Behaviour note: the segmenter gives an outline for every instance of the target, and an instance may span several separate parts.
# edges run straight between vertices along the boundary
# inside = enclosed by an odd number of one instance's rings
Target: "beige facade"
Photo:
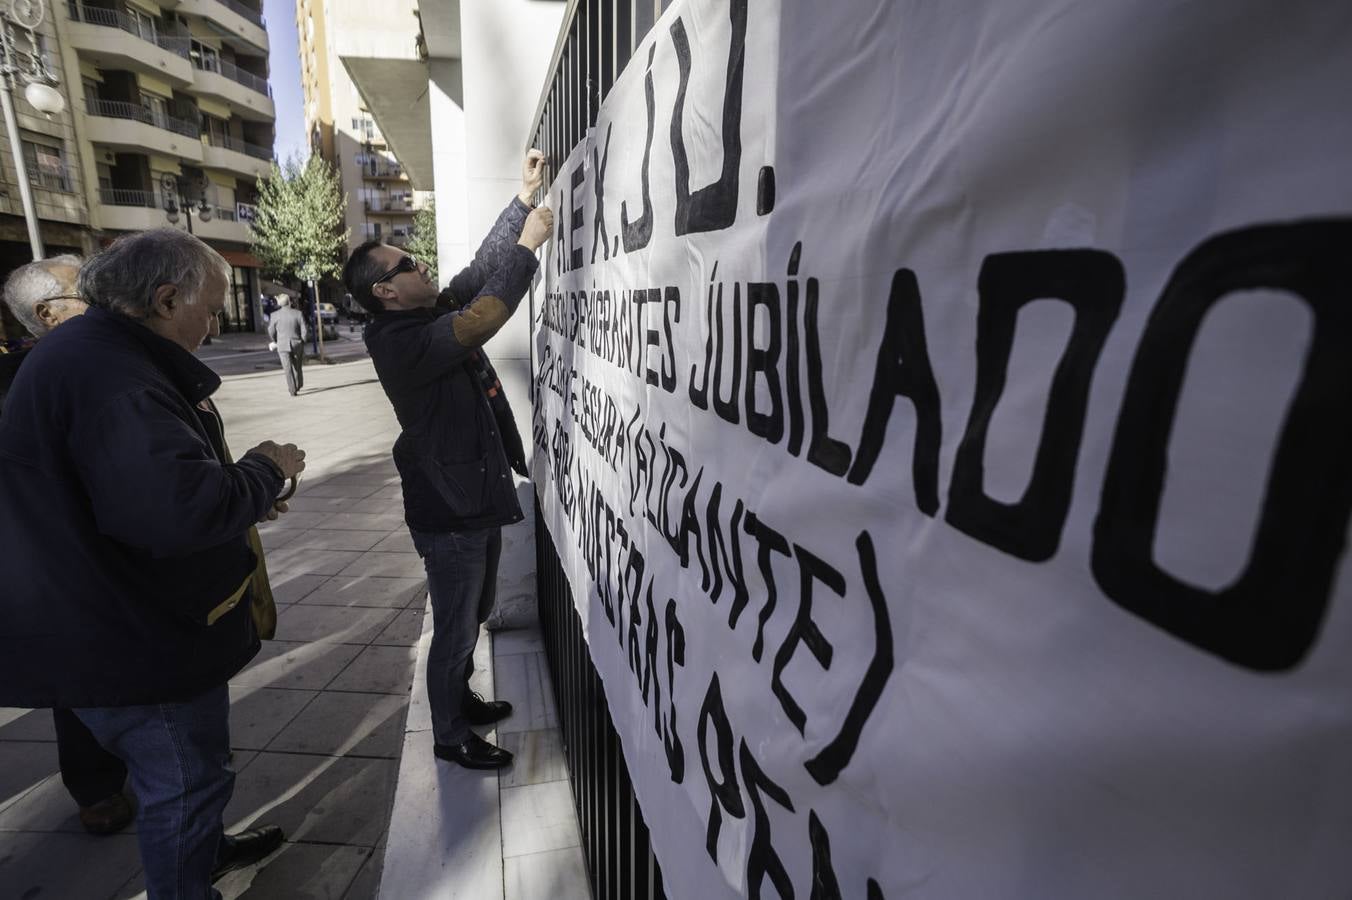
[[[296,14],[307,132],[312,150],[336,165],[347,200],[346,222],[350,248],[375,237],[397,245],[408,240],[416,213],[432,200],[432,192],[415,190],[394,146],[379,128],[341,59],[342,47],[354,40],[375,45],[407,46],[407,54],[415,55],[418,30],[415,2],[403,0],[373,4],[365,0],[296,0]],[[409,90],[422,89],[414,83]]]
[[[257,276],[249,249],[249,228],[258,177],[267,172],[273,154],[275,110],[268,82],[268,41],[259,0],[49,0],[38,40],[67,102],[67,110],[49,119],[33,110],[17,91],[14,100],[39,219],[49,254],[69,249],[88,253],[123,232],[170,225],[189,229],[225,255],[235,268],[234,296],[227,312],[227,327],[257,327]],[[28,260],[22,211],[13,162],[6,142],[0,156],[0,241],[6,245],[0,268],[6,271]],[[191,217],[180,208],[173,217],[166,207],[192,205]],[[210,209],[204,222],[199,208]]]

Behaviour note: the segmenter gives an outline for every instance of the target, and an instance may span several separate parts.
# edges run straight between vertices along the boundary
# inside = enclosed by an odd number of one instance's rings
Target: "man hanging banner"
[[[1352,884],[1352,589],[1344,550],[1352,491],[1352,116],[1347,116],[1352,5],[1311,2],[1191,4],[1009,0],[979,4],[676,0],[639,46],[549,191],[558,225],[535,306],[535,476],[549,536],[561,557],[671,897],[1236,897],[1344,895]]]

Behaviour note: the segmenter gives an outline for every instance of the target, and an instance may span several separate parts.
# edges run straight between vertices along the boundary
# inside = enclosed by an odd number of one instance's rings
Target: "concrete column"
[[[468,199],[461,213],[473,250],[520,188],[520,171],[532,118],[540,95],[566,3],[529,0],[497,0],[460,4],[464,98],[464,178]],[[535,583],[533,496],[530,483],[520,483],[517,490],[527,519],[505,530],[497,610],[512,618],[532,614],[534,609]],[[530,316],[524,306],[487,346],[513,408],[529,459],[532,447],[530,425]],[[442,175],[438,169],[438,229],[442,228]],[[435,129],[438,115],[434,104],[433,119]]]
[[[476,245],[471,245],[467,214],[468,200],[466,161],[466,115],[463,108],[462,67],[460,60],[433,58],[428,62],[430,115],[432,133],[438,248],[438,273],[441,286],[445,286],[451,276],[469,263]],[[481,232],[474,240],[482,240]]]

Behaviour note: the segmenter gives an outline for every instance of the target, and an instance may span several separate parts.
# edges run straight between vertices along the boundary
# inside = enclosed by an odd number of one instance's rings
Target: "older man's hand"
[[[249,451],[263,456],[273,462],[285,479],[290,478],[297,475],[305,469],[305,452],[293,444],[278,444],[272,441],[265,441]]]
[[[283,501],[278,501],[268,510],[264,517],[260,522],[267,521],[275,521],[282,514],[288,511],[289,505]]]
[[[545,160],[544,155],[540,150],[533,148],[527,152],[522,169],[522,180],[523,188],[517,197],[528,206],[533,206],[535,194],[543,186],[545,171]]]

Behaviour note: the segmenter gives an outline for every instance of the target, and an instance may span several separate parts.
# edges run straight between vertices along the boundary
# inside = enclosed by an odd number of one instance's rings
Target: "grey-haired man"
[[[39,342],[25,362],[7,398],[0,430],[0,544],[6,548],[9,582],[0,598],[0,706],[71,708],[103,746],[126,763],[139,804],[137,827],[147,891],[154,898],[219,897],[210,882],[231,869],[257,861],[282,844],[281,829],[267,825],[236,836],[224,836],[221,816],[234,788],[229,764],[228,680],[256,654],[260,645],[250,612],[255,557],[246,534],[255,521],[276,517],[282,485],[304,468],[304,452],[266,440],[232,464],[226,460],[222,425],[208,401],[221,380],[192,353],[217,328],[229,286],[229,265],[199,239],[170,228],[124,236],[81,268],[78,287],[92,308]]]

